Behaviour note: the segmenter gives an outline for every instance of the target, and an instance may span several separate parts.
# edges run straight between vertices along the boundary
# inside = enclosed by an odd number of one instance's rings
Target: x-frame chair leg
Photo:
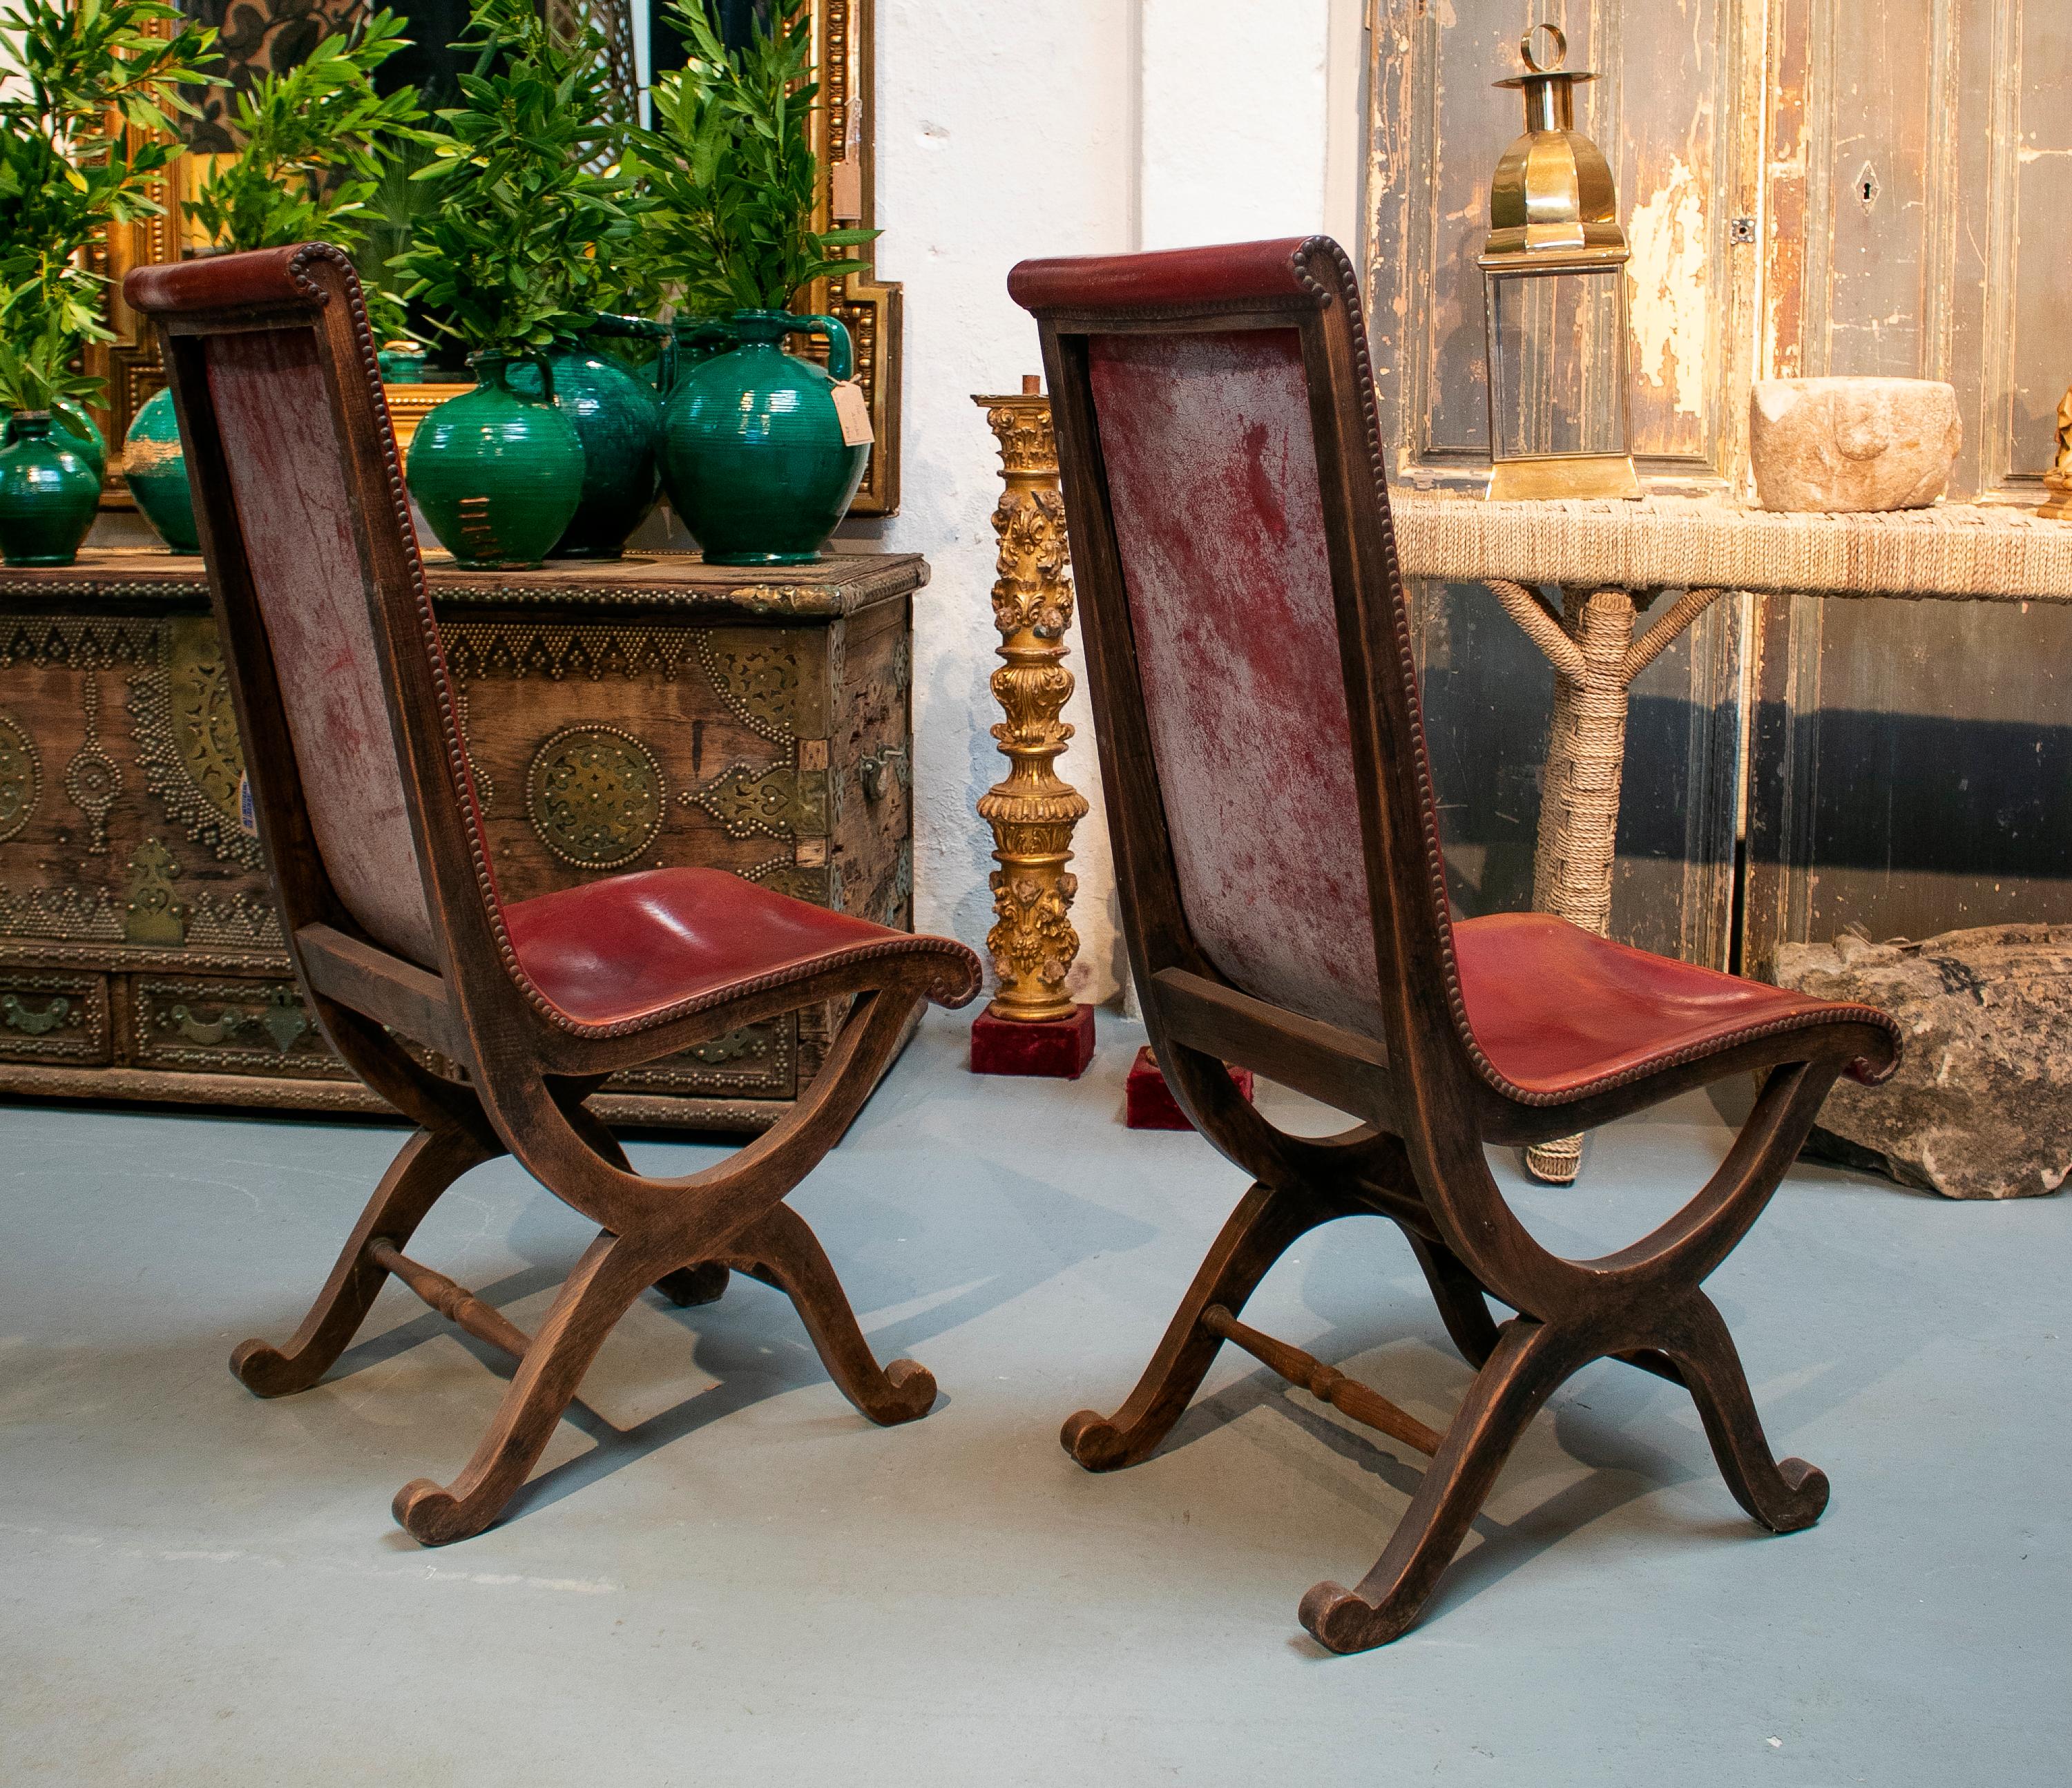
[[[1209,1370],[1223,1338],[1202,1322],[1203,1313],[1218,1306],[1235,1317],[1267,1272],[1293,1243],[1312,1228],[1352,1212],[1352,1207],[1334,1202],[1300,1183],[1275,1186],[1256,1182],[1226,1222],[1132,1394],[1112,1417],[1084,1409],[1068,1418],[1061,1432],[1062,1445],[1077,1462],[1089,1470],[1108,1471],[1137,1464],[1153,1452],[1181,1415]]]
[[[502,1152],[465,1129],[419,1129],[405,1142],[365,1207],[325,1284],[294,1336],[281,1349],[257,1338],[245,1341],[232,1353],[232,1372],[257,1395],[274,1397],[306,1390],[333,1366],[364,1320],[389,1272],[372,1256],[372,1245],[384,1238],[400,1250],[444,1191],[467,1171]]]
[[[770,1284],[789,1297],[832,1379],[855,1407],[875,1423],[890,1426],[918,1419],[931,1409],[937,1395],[937,1383],[927,1368],[911,1358],[897,1358],[880,1368],[824,1251],[806,1221],[787,1205],[779,1202],[734,1239],[717,1263]]]
[[[397,1494],[394,1518],[421,1543],[436,1546],[471,1536],[491,1524],[531,1472],[606,1338],[634,1301],[652,1284],[677,1302],[708,1301],[723,1289],[730,1269],[747,1271],[788,1293],[836,1382],[872,1420],[889,1424],[925,1415],[936,1397],[933,1377],[911,1360],[879,1370],[825,1256],[806,1223],[782,1202],[852,1120],[896,1049],[922,989],[898,986],[871,991],[849,1016],[814,1086],[779,1124],[726,1162],[679,1179],[636,1180],[618,1142],[582,1103],[602,1078],[562,1077],[516,1089],[533,1126],[520,1157],[530,1173],[573,1206],[597,1214],[605,1194],[634,1189],[565,1282],[538,1334],[529,1338],[451,1280],[401,1253],[401,1242],[444,1185],[483,1153],[417,1169],[417,1149],[408,1149],[390,1174],[414,1196],[385,1186],[368,1208],[349,1254],[399,1274],[421,1297],[471,1333],[517,1358],[518,1369],[490,1426],[464,1469],[449,1486],[417,1478]],[[364,1284],[342,1265],[339,1276],[354,1295],[356,1322],[380,1284],[378,1274]]]
[[[1506,1323],[1414,1498],[1375,1567],[1353,1591],[1329,1581],[1314,1585],[1301,1604],[1300,1619],[1322,1645],[1342,1654],[1392,1642],[1413,1623],[1466,1535],[1520,1433],[1561,1383],[1604,1353],[1602,1346],[1577,1338],[1581,1327],[1520,1317]],[[1816,1523],[1829,1498],[1828,1480],[1818,1469],[1795,1457],[1776,1461],[1765,1437],[1749,1386],[1724,1320],[1702,1291],[1693,1289],[1649,1330],[1653,1346],[1630,1361],[1651,1369],[1665,1358],[1693,1395],[1724,1478],[1749,1516],[1778,1533],[1800,1531]]]
[[[1795,1457],[1775,1460],[1763,1432],[1741,1360],[1723,1317],[1702,1291],[1695,1289],[1679,1307],[1656,1342],[1674,1363],[1696,1405],[1723,1478],[1740,1505],[1753,1519],[1779,1534],[1801,1531],[1817,1523],[1829,1499],[1829,1481],[1819,1469]]]
[[[631,1172],[631,1165],[622,1145],[602,1120],[582,1102],[609,1077],[597,1077],[563,1084],[557,1089],[557,1102],[570,1125],[598,1157],[622,1171]],[[729,1278],[728,1269],[714,1261],[674,1268],[657,1280],[654,1289],[679,1309],[715,1303],[725,1294]]]
[[[490,1526],[528,1475],[607,1335],[635,1299],[658,1276],[656,1251],[630,1239],[602,1233],[589,1247],[557,1297],[545,1321],[528,1344],[496,1415],[462,1472],[449,1488],[421,1478],[405,1486],[393,1499],[393,1518],[423,1545],[439,1545],[469,1537]]]
[[[1301,1605],[1302,1624],[1328,1649],[1347,1653],[1385,1644],[1408,1630],[1454,1556],[1523,1430],[1563,1382],[1597,1358],[1614,1357],[1684,1385],[1693,1395],[1726,1483],[1750,1516],[1778,1532],[1796,1531],[1816,1522],[1828,1498],[1825,1475],[1801,1460],[1773,1458],[1726,1323],[1696,1283],[1666,1285],[1643,1314],[1614,1321],[1585,1309],[1517,1317],[1498,1326],[1481,1281],[1446,1245],[1403,1224],[1452,1338],[1478,1372],[1381,1559],[1355,1590],[1328,1581],[1314,1585]],[[1201,1383],[1223,1338],[1236,1327],[1220,1312],[1235,1313],[1287,1247],[1309,1230],[1342,1215],[1388,1214],[1296,1180],[1280,1187],[1256,1182],[1225,1224],[1135,1390],[1112,1417],[1082,1410],[1064,1424],[1063,1446],[1086,1469],[1106,1471],[1137,1462],[1157,1449]],[[1794,1129],[1780,1083],[1778,1110],[1753,1140],[1781,1174]],[[1278,1350],[1308,1371],[1318,1364],[1281,1343]],[[1775,1176],[1757,1166],[1747,1183],[1774,1186]],[[1737,1198],[1723,1220],[1745,1225]]]
[[[656,1276],[662,1255],[653,1243],[600,1233],[566,1281],[539,1332],[524,1344],[518,1369],[495,1419],[464,1469],[449,1487],[418,1478],[399,1490],[393,1506],[395,1519],[424,1545],[441,1545],[472,1536],[492,1523],[529,1474],[605,1339],[643,1289],[687,1276],[696,1284],[713,1266],[743,1272],[788,1294],[837,1385],[866,1416],[886,1426],[925,1416],[936,1399],[936,1381],[918,1362],[902,1359],[879,1369],[824,1252],[802,1217],[779,1202],[730,1242],[720,1259]]]
[[[1304,1626],[1326,1648],[1345,1654],[1388,1643],[1409,1628],[1454,1556],[1520,1433],[1560,1383],[1589,1360],[1590,1350],[1572,1343],[1558,1329],[1521,1316],[1502,1326],[1495,1350],[1483,1364],[1413,1498],[1376,1564],[1354,1592],[1328,1581],[1318,1584],[1303,1598],[1298,1614]]]

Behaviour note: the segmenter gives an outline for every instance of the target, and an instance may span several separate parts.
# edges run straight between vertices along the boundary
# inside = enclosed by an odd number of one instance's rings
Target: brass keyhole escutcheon
[[[1550,23],[1544,23],[1531,28],[1520,43],[1520,51],[1527,68],[1535,75],[1556,72],[1564,68],[1568,42],[1562,28]],[[1543,61],[1536,52],[1536,46],[1544,34],[1551,36],[1554,43],[1551,60]]]

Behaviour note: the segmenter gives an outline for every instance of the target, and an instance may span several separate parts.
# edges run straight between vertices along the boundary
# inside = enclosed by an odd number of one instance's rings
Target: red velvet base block
[[[1148,1046],[1140,1049],[1125,1080],[1125,1126],[1133,1129],[1186,1130],[1193,1127],[1169,1089],[1153,1050]],[[1252,1070],[1233,1067],[1229,1071],[1240,1094],[1248,1101],[1254,1098],[1255,1078]]]
[[[1081,1003],[1071,1017],[1038,1022],[1005,1020],[982,1012],[972,1025],[969,1069],[974,1073],[1059,1078],[1077,1079],[1092,1061],[1095,1043],[1094,1007]]]

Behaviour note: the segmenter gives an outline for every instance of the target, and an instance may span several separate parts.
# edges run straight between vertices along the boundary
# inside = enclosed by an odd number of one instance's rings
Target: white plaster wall
[[[1148,249],[1269,238],[1314,232],[1323,226],[1328,0],[1142,0],[1142,245]]]
[[[904,283],[906,312],[902,514],[885,522],[851,524],[847,533],[927,556],[935,574],[915,607],[916,923],[980,947],[991,920],[989,834],[972,806],[1005,768],[988,730],[999,716],[987,687],[997,642],[990,617],[997,455],[972,393],[1009,391],[1041,366],[1033,323],[1006,298],[1007,270],[1026,256],[1104,253],[1306,232],[1326,225],[1355,240],[1346,169],[1359,166],[1358,117],[1347,115],[1342,58],[1358,55],[1361,0],[878,0],[877,191],[881,275]],[[1094,803],[1077,836],[1080,954],[1073,991],[1102,1001],[1116,993],[1124,969],[1091,721],[1082,691],[1066,714],[1079,731],[1059,767]]]

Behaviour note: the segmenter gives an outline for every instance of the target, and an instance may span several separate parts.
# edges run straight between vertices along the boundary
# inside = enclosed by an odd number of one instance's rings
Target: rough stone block
[[[1787,946],[1778,952],[1777,982],[1827,999],[1867,1003],[1891,1013],[1905,1033],[1905,1057],[1893,1079],[1879,1088],[1840,1081],[1822,1109],[1815,1150],[1856,1165],[1881,1167],[1901,1182],[1963,1199],[2000,1199],[2056,1192],[2072,1168],[2072,927],[2013,925],[1953,932],[1922,942],[1875,944],[1848,935],[1829,945]]]
[[[1750,450],[1759,500],[1766,510],[1796,512],[1886,512],[1928,506],[1942,496],[1963,436],[1954,387],[1940,382],[1891,378],[1819,378],[1758,381],[1752,391]]]

